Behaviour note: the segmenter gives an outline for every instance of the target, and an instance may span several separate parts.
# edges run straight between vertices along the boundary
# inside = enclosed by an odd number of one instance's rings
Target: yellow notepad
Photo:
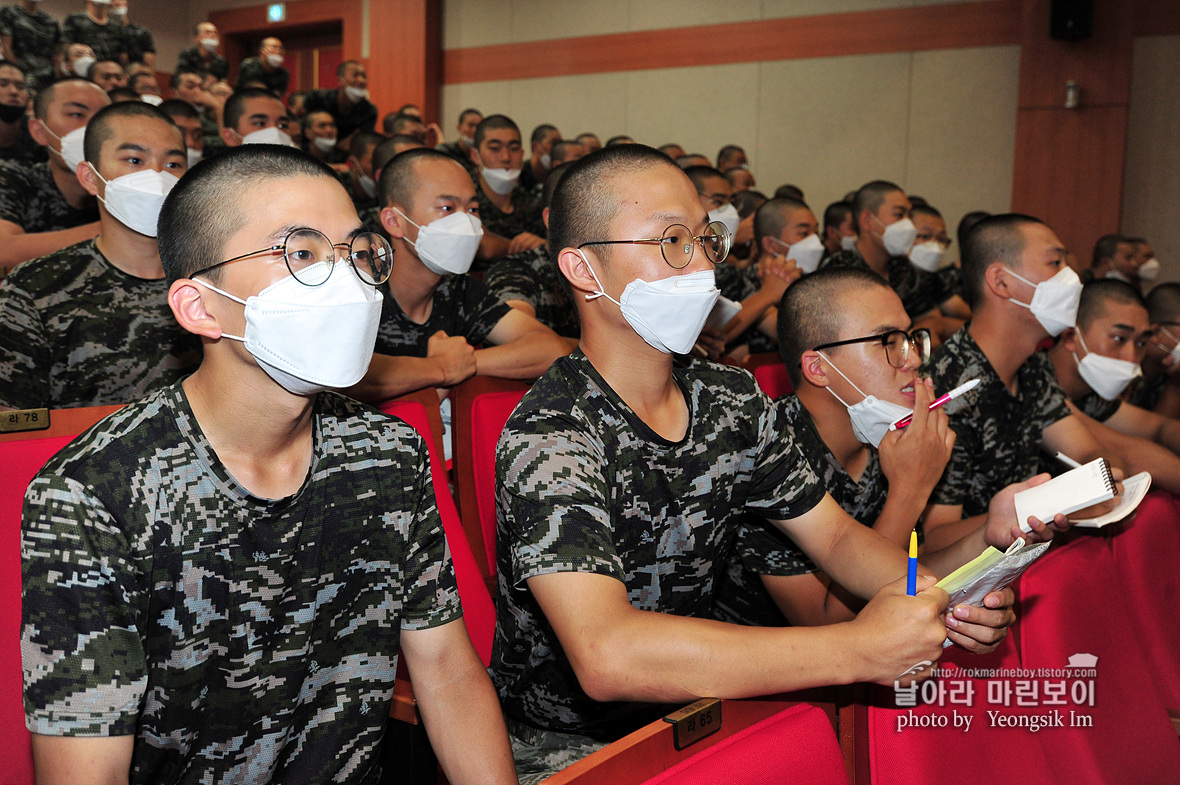
[[[1005,588],[1017,578],[1050,547],[1051,541],[1029,546],[1023,538],[1019,538],[1004,552],[990,546],[977,558],[965,564],[938,582],[937,586],[945,590],[950,597],[950,607],[961,604],[980,606],[987,594]],[[944,645],[950,645],[949,639]]]

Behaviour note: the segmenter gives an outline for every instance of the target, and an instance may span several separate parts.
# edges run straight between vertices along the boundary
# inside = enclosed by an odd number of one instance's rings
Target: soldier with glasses
[[[357,382],[369,363],[380,317],[379,285],[389,278],[393,253],[384,239],[364,230],[347,193],[327,167],[293,148],[258,145],[235,148],[198,165],[168,194],[159,219],[159,250],[170,284],[168,301],[179,325],[202,338],[205,360],[193,375],[118,411],[53,458],[27,491],[23,521],[23,656],[26,707],[39,783],[377,782],[399,653],[404,655],[431,742],[451,783],[514,783],[509,747],[494,691],[466,633],[450,558],[432,489],[426,445],[411,427],[332,391]]]
[[[746,371],[681,356],[692,347],[717,297],[713,267],[725,262],[731,238],[723,223],[710,223],[691,180],[663,153],[642,145],[617,145],[576,161],[562,178],[550,206],[550,254],[576,304],[582,327],[580,351],[558,360],[528,392],[506,425],[497,449],[498,620],[491,669],[504,709],[522,783],[533,783],[680,705],[704,696],[739,698],[862,680],[889,683],[917,662],[938,659],[947,634],[943,618],[949,598],[922,569],[917,597],[905,596],[906,556],[901,549],[841,510],[801,454],[788,424]],[[738,523],[746,513],[758,515],[789,535],[821,567],[868,603],[855,620],[815,629],[745,627],[712,620],[716,582],[733,547]]]

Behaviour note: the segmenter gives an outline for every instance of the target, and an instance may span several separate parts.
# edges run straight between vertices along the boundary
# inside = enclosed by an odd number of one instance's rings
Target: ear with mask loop
[[[861,395],[863,399],[868,397],[861,389],[844,374],[840,370],[830,359],[827,355],[820,351],[816,352],[846,381]],[[847,408],[850,406],[828,386],[828,391],[843,405]]]
[[[587,257],[582,249],[577,249],[577,251],[582,257],[595,280],[599,288],[599,291],[584,296],[586,301],[591,301],[601,297],[605,297],[612,302],[621,307],[621,303],[606,293],[603,287]]]

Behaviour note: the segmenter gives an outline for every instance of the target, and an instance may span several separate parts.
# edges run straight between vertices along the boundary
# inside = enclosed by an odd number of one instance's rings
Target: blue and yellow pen
[[[911,532],[909,546],[909,552],[907,582],[907,596],[916,596],[917,560],[917,550],[918,546],[916,530]]]

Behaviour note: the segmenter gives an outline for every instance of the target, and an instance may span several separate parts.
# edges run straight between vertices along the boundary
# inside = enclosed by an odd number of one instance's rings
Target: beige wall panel
[[[555,125],[565,137],[571,139],[584,132],[595,132],[604,143],[612,135],[627,133],[628,123],[628,108],[625,102],[626,88],[626,74],[611,73],[580,76],[558,77],[514,81],[510,83],[509,104],[511,110],[507,112],[520,126],[526,147],[525,158],[529,157],[529,137],[536,126],[546,122]]]
[[[617,33],[627,31],[628,0],[585,0],[579,3],[568,0],[512,0],[512,29],[513,41],[526,41]]]
[[[763,18],[761,0],[678,0],[674,4],[663,0],[630,0],[628,25],[627,29],[632,31],[651,30],[748,21]]]
[[[1148,237],[1162,265],[1159,281],[1180,281],[1180,135],[1180,36],[1161,36],[1135,39],[1122,220],[1122,232]]]
[[[762,0],[762,18],[778,18],[842,13],[913,6],[912,0]]]
[[[513,0],[444,0],[443,5],[443,49],[472,47],[513,42],[512,32]]]
[[[1015,141],[1019,61],[1019,46],[918,52],[913,55],[913,83],[909,128],[909,155],[904,187],[927,198],[945,216],[952,239],[959,219],[966,212],[977,209],[1003,213],[1010,208]],[[957,257],[958,248],[952,248],[951,256]]]
[[[738,144],[748,150],[752,167],[757,171],[759,158],[755,148],[758,105],[758,63],[642,71],[627,74],[627,133],[640,142],[656,146],[671,142],[679,143],[689,152],[699,152],[714,160],[719,149],[726,144]]]
[[[872,179],[904,179],[910,62],[910,54],[874,55],[763,63],[757,131],[759,150],[751,151],[756,162],[752,167],[761,190],[770,195],[778,185],[789,182],[801,187],[818,218],[827,204]]]

